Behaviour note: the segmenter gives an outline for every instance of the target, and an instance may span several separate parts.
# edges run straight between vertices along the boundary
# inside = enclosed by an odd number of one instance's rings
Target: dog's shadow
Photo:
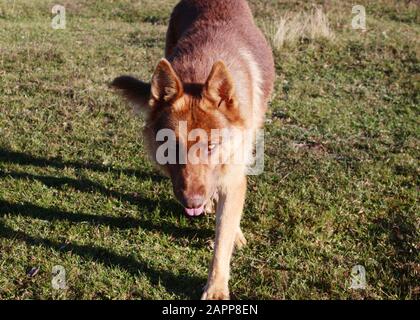
[[[167,291],[186,298],[197,298],[200,292],[199,288],[203,286],[206,279],[189,275],[186,270],[178,275],[169,270],[157,270],[150,267],[145,263],[130,256],[122,256],[104,248],[85,245],[69,244],[63,248],[63,244],[47,239],[33,237],[21,231],[15,231],[0,221],[0,237],[18,239],[30,245],[39,245],[63,252],[69,251],[89,260],[93,260],[108,266],[118,266],[125,269],[132,274],[137,276],[140,272],[147,275],[153,285],[162,284]],[[181,238],[192,240],[202,239],[201,244],[213,234],[211,230],[203,228],[198,229],[192,226],[179,226],[160,218],[158,224],[145,217],[121,217],[65,211],[53,208],[45,208],[29,203],[12,203],[0,199],[0,218],[10,214],[51,221],[68,221],[74,223],[88,223],[94,225],[104,225],[114,228],[122,229],[139,228],[148,231],[158,231],[172,236],[175,240]],[[113,197],[137,205],[142,211],[149,212],[158,206],[165,212],[181,212],[181,208],[175,201],[167,200],[153,200],[134,194],[129,194],[111,190],[96,182],[86,179],[76,179],[65,177],[44,176],[18,172],[0,172],[0,178],[7,177],[38,181],[49,187],[58,188],[65,186],[70,186],[75,189],[84,192],[98,192],[107,197]],[[161,182],[163,178],[155,173],[146,173],[131,169],[115,169],[100,164],[69,161],[63,161],[59,159],[47,159],[5,149],[0,149],[0,162],[43,167],[52,167],[60,169],[68,167],[103,172],[112,172],[116,174],[124,173],[135,176],[140,179],[151,179],[155,182]]]

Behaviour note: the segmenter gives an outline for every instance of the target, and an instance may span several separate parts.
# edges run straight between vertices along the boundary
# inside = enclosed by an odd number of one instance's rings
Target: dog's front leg
[[[229,185],[223,186],[219,192],[219,201],[217,206],[216,219],[216,234],[213,259],[210,267],[208,281],[201,299],[207,300],[225,300],[229,299],[229,291],[228,284],[230,272],[230,262],[236,237],[240,229],[240,222],[244,204],[246,191],[246,177],[231,179]]]

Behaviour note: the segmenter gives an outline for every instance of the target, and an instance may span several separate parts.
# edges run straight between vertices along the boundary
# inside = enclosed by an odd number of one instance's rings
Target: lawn
[[[57,31],[51,27],[53,0],[1,0],[0,5],[0,299],[198,299],[206,281],[208,265],[212,254],[209,243],[214,234],[215,217],[211,215],[191,221],[184,217],[182,207],[173,199],[170,182],[157,173],[146,157],[140,133],[143,121],[131,113],[124,102],[107,87],[115,76],[129,73],[148,80],[158,60],[163,54],[166,25],[175,0],[59,1],[66,9],[66,29]],[[420,254],[419,171],[420,149],[420,6],[413,1],[383,0],[357,1],[367,9],[367,31],[352,29],[352,3],[344,0],[316,1],[293,0],[287,1],[251,0],[251,5],[257,21],[272,39],[269,27],[286,13],[310,12],[316,3],[328,16],[333,37],[300,38],[280,46],[274,45],[277,79],[265,129],[265,169],[262,175],[250,177],[242,227],[249,246],[234,254],[230,287],[234,299],[418,299],[420,295]],[[366,271],[366,289],[351,289],[351,272],[354,265],[362,265]],[[54,265],[64,266],[67,289],[53,289],[51,282]]]

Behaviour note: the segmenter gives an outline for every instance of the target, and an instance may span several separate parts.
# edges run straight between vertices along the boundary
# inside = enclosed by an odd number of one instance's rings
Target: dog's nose
[[[194,209],[202,207],[204,203],[204,196],[198,194],[194,194],[194,195],[184,197],[184,207]]]

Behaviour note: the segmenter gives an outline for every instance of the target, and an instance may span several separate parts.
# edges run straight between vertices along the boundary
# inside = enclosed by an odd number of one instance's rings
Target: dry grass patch
[[[276,22],[272,21],[263,24],[263,28],[272,45],[275,49],[279,49],[288,44],[293,44],[303,39],[310,39],[312,40],[321,38],[328,39],[334,39],[334,33],[330,26],[328,18],[321,8],[317,8],[307,12],[302,12],[296,13],[288,12],[278,18]]]

